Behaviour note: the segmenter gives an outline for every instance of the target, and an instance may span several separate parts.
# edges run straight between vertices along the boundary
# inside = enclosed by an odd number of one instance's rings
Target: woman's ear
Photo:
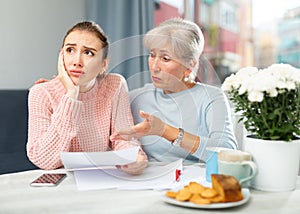
[[[189,76],[191,73],[192,72],[191,69],[187,68],[189,69],[186,69],[184,73],[184,77],[189,77]]]
[[[191,60],[189,66],[190,66],[190,70],[193,70],[197,63],[197,61],[195,60]]]
[[[102,63],[102,68],[103,70],[107,70],[109,62],[109,58],[105,58]]]

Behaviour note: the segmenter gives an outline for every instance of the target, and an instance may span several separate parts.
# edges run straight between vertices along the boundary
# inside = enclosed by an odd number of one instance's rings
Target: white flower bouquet
[[[256,138],[267,140],[279,140],[290,141],[300,135],[300,70],[288,64],[274,64],[265,69],[258,69],[255,67],[247,67],[240,69],[237,73],[232,75],[225,79],[222,89],[229,94],[229,99],[233,102],[235,111],[241,113],[241,119],[244,123],[246,130],[255,135]]]

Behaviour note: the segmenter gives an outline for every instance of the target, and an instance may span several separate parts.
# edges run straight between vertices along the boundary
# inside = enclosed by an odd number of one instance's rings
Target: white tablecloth
[[[248,203],[238,207],[219,210],[201,210],[197,209],[180,207],[168,204],[162,201],[162,196],[165,192],[159,191],[146,190],[140,191],[116,190],[106,190],[78,191],[76,185],[74,178],[71,174],[56,187],[31,187],[29,183],[44,172],[43,170],[34,170],[24,172],[0,175],[0,213],[6,214],[13,213],[32,214],[53,213],[57,214],[64,213],[70,213],[74,214],[79,213],[87,214],[98,213],[128,213],[132,214],[137,213],[170,213],[174,214],[179,213],[240,213],[263,214],[267,213],[274,214],[279,213],[286,214],[291,213],[300,214],[300,177],[298,177],[296,190],[289,192],[274,193],[251,190],[251,197]]]

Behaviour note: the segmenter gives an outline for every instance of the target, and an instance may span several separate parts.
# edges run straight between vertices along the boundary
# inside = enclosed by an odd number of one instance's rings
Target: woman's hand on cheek
[[[59,55],[58,62],[58,77],[64,86],[67,92],[66,94],[67,96],[72,98],[77,99],[79,92],[79,86],[74,85],[74,84],[68,74],[65,68],[63,58],[63,51],[61,51]]]

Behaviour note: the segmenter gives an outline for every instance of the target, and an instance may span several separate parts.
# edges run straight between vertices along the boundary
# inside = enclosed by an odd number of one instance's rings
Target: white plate
[[[233,202],[221,203],[203,204],[197,204],[190,202],[182,202],[175,199],[170,198],[164,195],[163,200],[164,202],[175,205],[185,207],[195,208],[204,209],[220,209],[234,207],[242,205],[246,203],[250,198],[250,193],[249,189],[245,188],[243,188],[242,191],[243,198],[241,201]]]

